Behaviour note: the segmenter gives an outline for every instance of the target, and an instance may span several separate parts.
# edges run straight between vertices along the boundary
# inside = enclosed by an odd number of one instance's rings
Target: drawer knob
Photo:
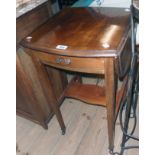
[[[71,62],[71,60],[69,59],[64,59],[65,64],[70,64]]]
[[[56,60],[57,65],[58,64],[63,63],[67,64],[67,65],[71,63],[71,60],[70,59],[58,58]]]
[[[56,60],[56,64],[57,62],[58,64],[62,62],[62,58],[57,58]]]

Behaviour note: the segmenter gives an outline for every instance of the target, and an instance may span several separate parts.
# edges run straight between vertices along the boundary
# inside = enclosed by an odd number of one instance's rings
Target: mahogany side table
[[[80,77],[74,77],[62,94],[58,101],[54,99],[50,101],[63,131],[66,129],[59,109],[56,102],[62,102],[65,97],[74,98],[91,104],[100,105],[107,109],[107,119],[108,127],[109,147],[110,151],[113,151],[114,145],[114,136],[115,122],[119,110],[119,106],[126,88],[125,84],[123,83],[120,89],[117,88],[118,78],[124,81],[126,80],[126,74],[129,70],[131,57],[131,45],[130,16],[130,12],[128,9],[112,8],[66,8],[46,22],[23,40],[21,44],[25,49],[35,60],[35,64],[41,79],[44,82],[42,83],[44,90],[52,93],[52,87],[50,86],[48,76],[44,68],[44,64],[51,66],[55,68],[77,72],[96,74],[100,74],[104,75],[105,81],[105,85],[101,87],[95,85],[83,84]]]

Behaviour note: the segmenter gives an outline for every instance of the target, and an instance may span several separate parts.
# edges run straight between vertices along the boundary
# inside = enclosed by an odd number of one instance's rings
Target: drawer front
[[[54,54],[50,54],[41,52],[34,52],[35,56],[43,63],[54,67],[63,69],[73,71],[89,73],[103,74],[104,72],[104,58],[90,58],[78,57],[62,56]]]

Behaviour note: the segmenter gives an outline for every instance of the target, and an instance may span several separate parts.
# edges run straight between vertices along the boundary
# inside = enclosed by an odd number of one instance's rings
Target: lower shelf
[[[64,95],[66,97],[78,99],[87,103],[92,104],[106,106],[105,97],[105,89],[104,87],[100,87],[95,85],[83,84],[76,82],[72,82],[68,87],[65,92]]]
[[[72,98],[80,100],[89,104],[105,106],[106,108],[106,91],[104,86],[100,86],[88,84],[82,84],[79,78],[78,77],[74,77],[68,85],[64,92],[63,93],[59,101],[61,103],[64,98],[65,97]],[[117,118],[117,116],[119,112],[120,105],[126,93],[126,88],[127,80],[129,79],[125,78],[120,89],[118,90],[117,91],[116,95],[115,118],[115,122]]]

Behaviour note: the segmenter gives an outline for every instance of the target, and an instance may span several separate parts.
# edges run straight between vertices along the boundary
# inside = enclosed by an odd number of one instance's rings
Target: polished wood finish
[[[16,62],[16,101],[17,105],[16,108],[17,114],[23,117],[33,121],[41,125],[46,129],[48,128],[48,123],[54,113],[50,102],[51,94],[44,91],[42,86],[42,82],[39,78],[40,75],[37,72],[34,62],[31,57],[28,53],[27,54],[21,46],[20,48],[19,42],[26,36],[49,19],[49,15],[47,7],[48,3],[44,3],[33,10],[23,15],[16,20],[17,32],[17,41]],[[61,97],[60,96],[67,84],[67,79],[63,72],[63,74],[62,74],[57,70],[52,70],[47,67],[49,66],[46,66],[50,79],[52,87],[54,87],[54,94],[55,92],[57,98]],[[58,81],[58,83],[54,85],[55,81]]]
[[[85,57],[118,56],[120,51],[124,45],[124,40],[127,39],[128,34],[130,26],[130,13],[125,11],[124,9],[114,8],[67,8],[61,12],[56,15],[47,22],[31,34],[32,39],[30,41],[25,38],[23,41],[22,45],[29,48],[40,51],[51,53],[59,54],[63,55]],[[59,50],[55,47],[58,45],[65,45],[69,47],[65,50]],[[106,48],[103,44],[109,44],[110,47]]]
[[[45,64],[57,68],[71,71],[105,75],[105,85],[100,87],[91,85],[83,84],[80,78],[74,78],[66,88],[57,102],[62,102],[65,97],[75,98],[88,103],[101,105],[106,107],[107,111],[108,136],[109,138],[109,148],[112,152],[114,145],[114,140],[115,122],[119,109],[119,102],[124,94],[122,93],[124,86],[119,92],[117,86],[118,78],[124,79],[130,65],[131,50],[129,45],[131,45],[130,32],[130,13],[125,11],[125,9],[115,8],[67,8],[52,18],[43,25],[30,34],[31,39],[26,38],[22,41],[21,45],[28,49],[30,55],[35,58],[38,70]],[[58,49],[58,45],[62,45],[63,49]],[[46,78],[46,73],[42,74]],[[61,120],[58,118],[60,124]]]

